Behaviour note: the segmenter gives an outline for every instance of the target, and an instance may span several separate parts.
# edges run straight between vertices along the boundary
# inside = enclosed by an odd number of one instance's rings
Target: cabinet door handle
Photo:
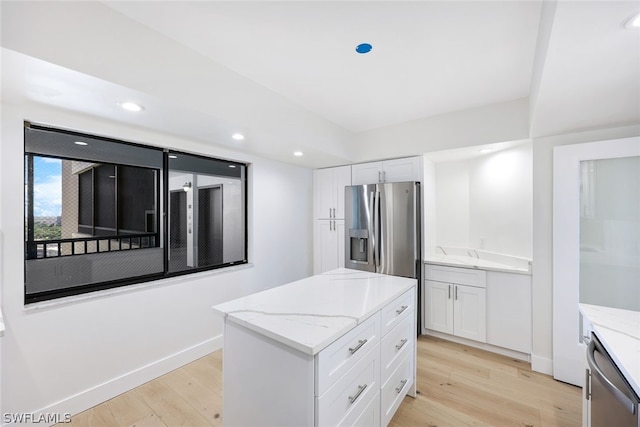
[[[396,350],[400,350],[408,341],[408,339],[402,339],[399,344],[398,344],[395,346]]]
[[[453,287],[455,287],[455,300],[458,300],[458,287],[457,285]]]
[[[399,315],[407,309],[409,307],[406,305],[402,305],[400,309],[396,310],[396,314]]]
[[[336,216],[336,208],[333,208],[333,217],[335,220]]]
[[[448,285],[448,299],[451,299],[451,285]]]
[[[381,171],[378,171],[378,180],[380,184],[382,182],[381,175]]]
[[[351,355],[352,355],[358,351],[363,345],[367,343],[367,339],[363,339],[365,340],[359,340],[357,345],[355,347],[351,348],[348,349]]]
[[[332,218],[332,210],[333,209],[329,208],[329,218]]]
[[[365,385],[359,385],[358,388],[357,392],[352,396],[348,396],[349,402],[351,404],[353,404],[367,387],[367,384],[363,384]]]
[[[395,389],[397,393],[400,393],[403,389],[409,380],[405,379],[403,380],[402,380],[399,386]]]
[[[386,171],[382,171],[382,181],[383,183],[386,182]]]

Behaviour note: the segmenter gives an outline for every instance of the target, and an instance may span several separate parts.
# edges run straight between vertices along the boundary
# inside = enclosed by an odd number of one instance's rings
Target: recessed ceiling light
[[[234,133],[232,136],[233,139],[237,141],[241,141],[245,139],[244,135],[243,135],[239,133]]]
[[[75,141],[74,144],[82,146],[84,146],[89,145],[85,142],[81,141]]]
[[[125,110],[132,112],[139,112],[143,110],[142,106],[138,104],[133,102],[127,101],[128,102],[123,102],[119,103],[120,107],[124,109]]]
[[[629,19],[624,23],[625,28],[640,28],[640,13],[637,13]]]
[[[299,151],[295,151],[293,154],[293,155],[298,157],[303,156],[303,152]]]
[[[357,45],[355,51],[360,54],[364,54],[369,53],[372,49],[372,45],[368,43],[362,43],[358,45]]]

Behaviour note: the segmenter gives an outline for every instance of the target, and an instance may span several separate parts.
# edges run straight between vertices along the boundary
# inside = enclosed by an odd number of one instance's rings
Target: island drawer
[[[316,355],[316,396],[320,396],[331,387],[334,383],[377,345],[380,341],[380,313],[378,312],[347,333]]]
[[[413,382],[412,365],[412,357],[406,357],[392,374],[387,382],[383,386],[381,392],[381,425],[386,426],[390,421]]]
[[[408,317],[412,317],[415,309],[415,292],[413,288],[403,294],[381,310],[382,334],[383,336],[391,330],[392,330],[394,326],[398,324]]]
[[[322,395],[316,399],[317,426],[328,426],[349,425],[348,420],[359,418],[372,399],[379,396],[380,382],[379,353],[379,346],[377,345],[340,378]]]
[[[414,351],[414,341],[416,336],[413,315],[409,315],[389,333],[382,338],[381,345],[381,380],[384,384],[394,371],[399,365],[410,353]]]

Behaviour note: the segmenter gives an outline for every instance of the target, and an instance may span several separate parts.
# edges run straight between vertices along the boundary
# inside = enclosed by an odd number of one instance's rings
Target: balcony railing
[[[57,257],[130,250],[150,248],[157,247],[159,242],[158,233],[141,233],[139,234],[133,234],[96,237],[98,236],[76,238],[27,241],[27,259],[34,259],[57,258]]]

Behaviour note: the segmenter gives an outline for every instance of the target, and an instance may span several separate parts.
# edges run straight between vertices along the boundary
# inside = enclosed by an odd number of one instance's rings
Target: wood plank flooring
[[[581,425],[581,388],[555,381],[551,377],[531,371],[528,363],[436,338],[423,336],[418,339],[417,399],[407,397],[390,423],[390,427],[505,426],[536,427],[577,427]],[[222,352],[218,351],[77,415],[72,417],[71,425],[85,427],[127,427],[222,426]]]

